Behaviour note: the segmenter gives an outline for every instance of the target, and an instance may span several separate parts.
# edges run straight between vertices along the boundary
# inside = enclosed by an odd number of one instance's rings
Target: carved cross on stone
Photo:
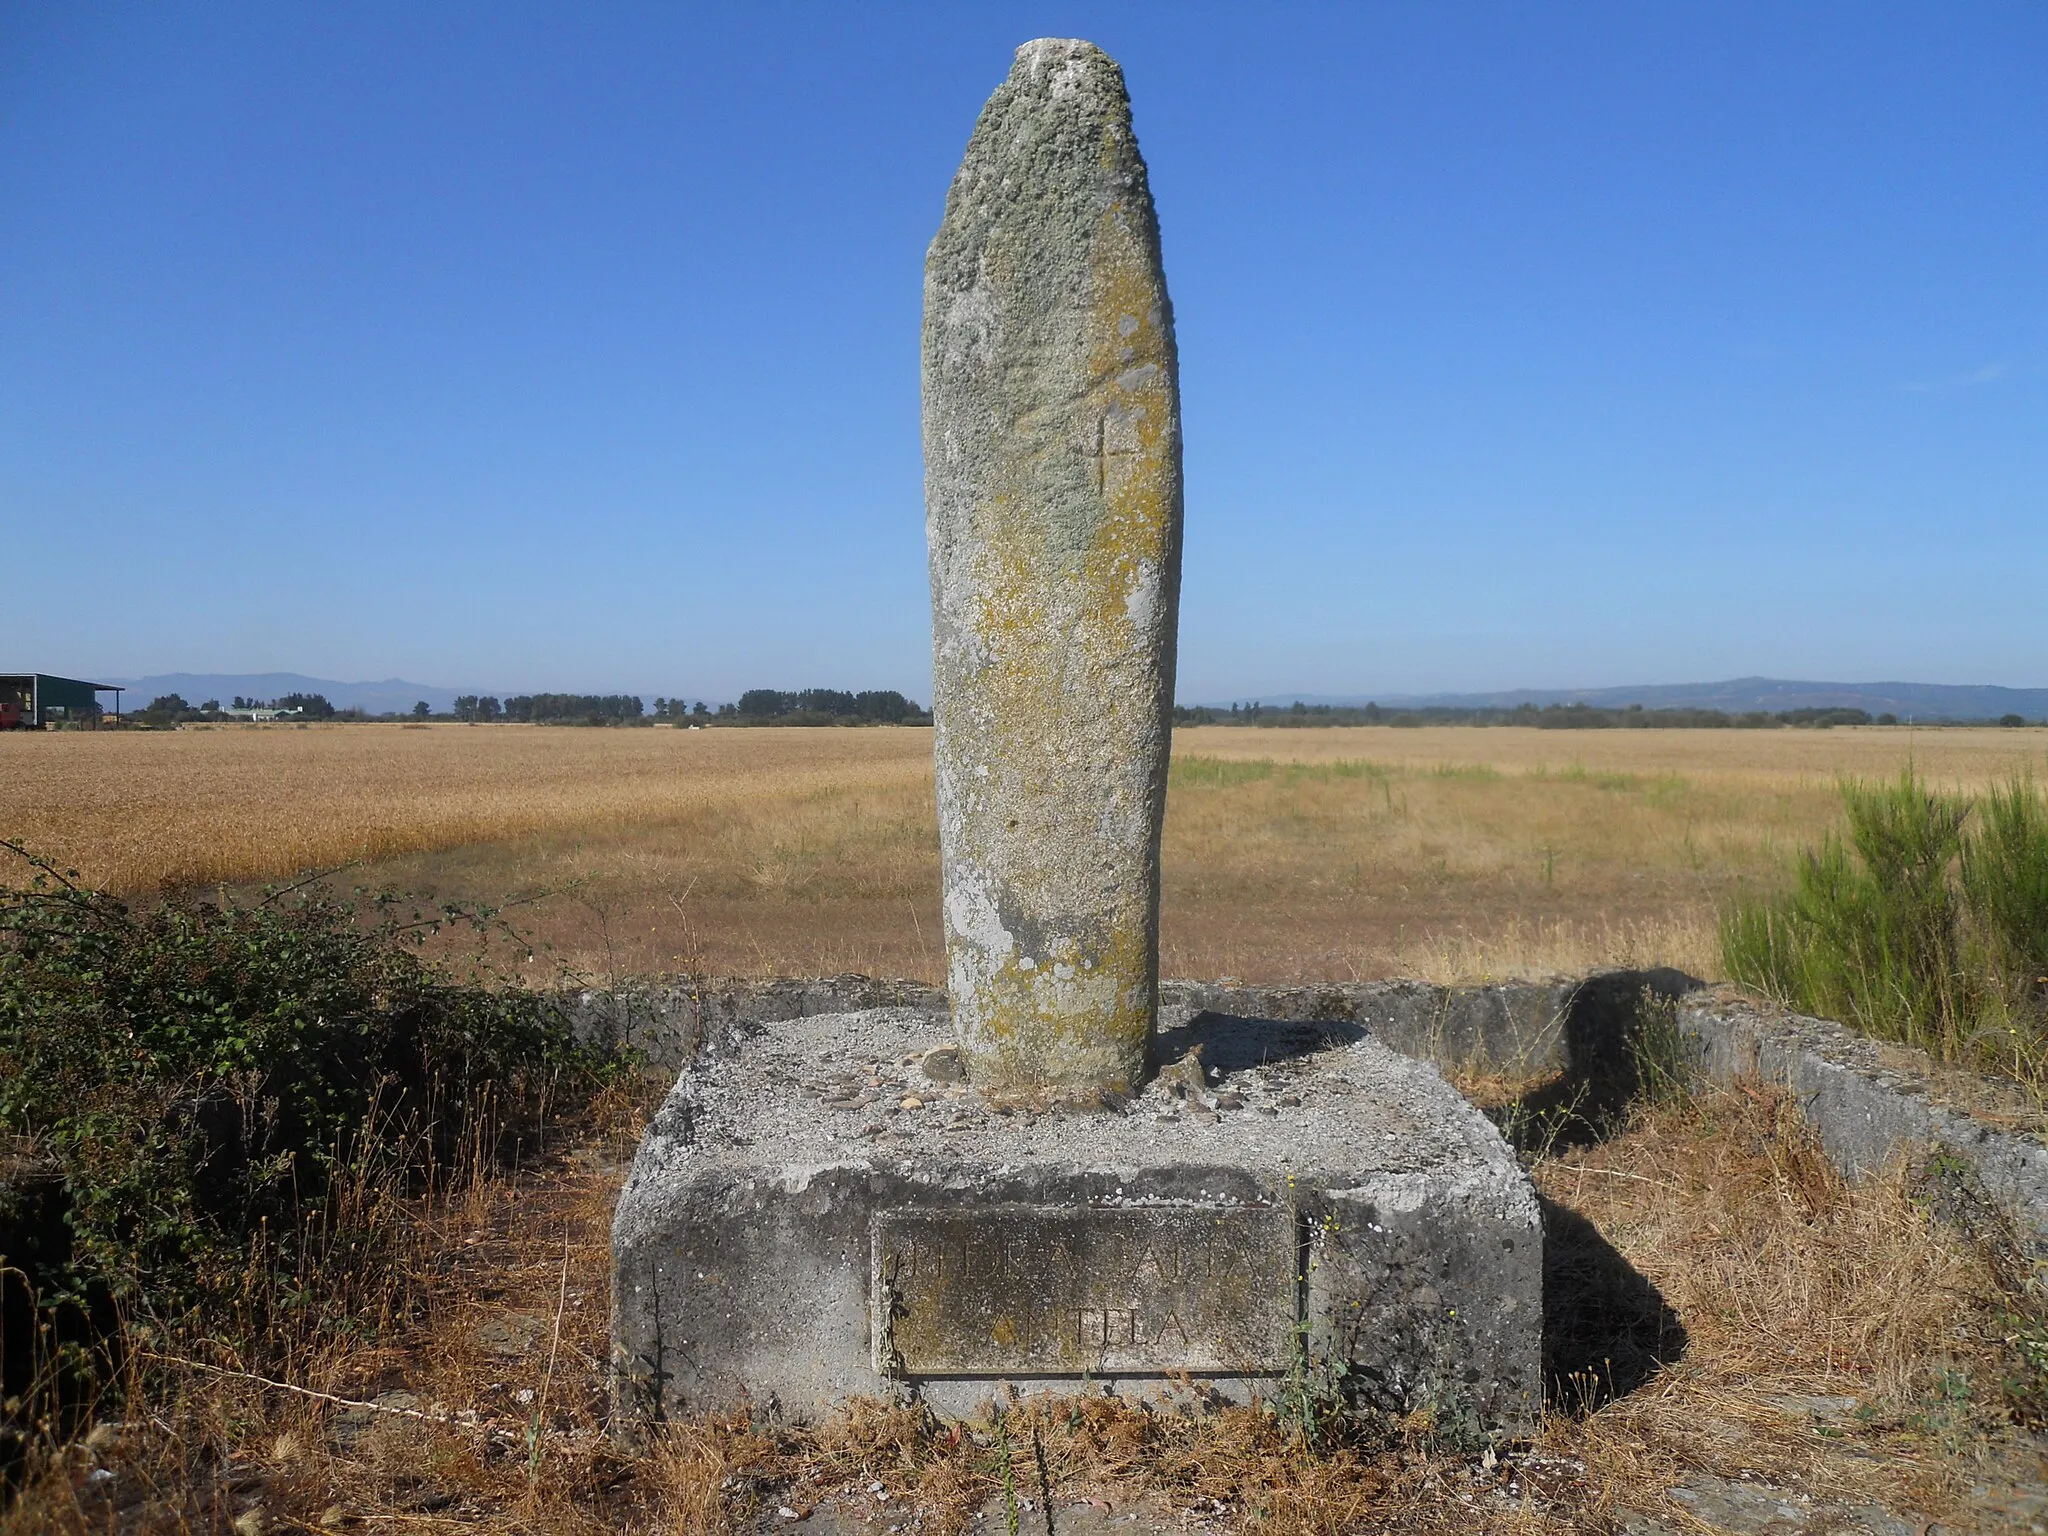
[[[1113,460],[1123,460],[1120,469],[1134,468],[1132,461],[1142,452],[1136,421],[1119,407],[1113,406],[1095,422],[1094,441],[1088,453],[1094,488],[1098,496],[1106,496],[1112,488],[1111,464]]]

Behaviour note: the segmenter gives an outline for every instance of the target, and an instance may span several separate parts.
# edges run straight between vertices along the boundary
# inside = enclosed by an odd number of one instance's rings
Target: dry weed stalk
[[[1590,1219],[1655,1286],[1689,1334],[1684,1354],[1640,1389],[1582,1417],[1553,1415],[1544,1443],[1580,1458],[1608,1488],[1658,1489],[1697,1469],[1735,1477],[1749,1472],[1815,1493],[1927,1509],[1952,1504],[1961,1491],[1957,1468],[1930,1454],[1944,1434],[1969,1438],[1977,1432],[1929,1411],[1960,1372],[1972,1376],[1992,1418],[2002,1370],[1996,1321],[2021,1303],[2000,1276],[1999,1255],[1929,1213],[1903,1166],[1853,1188],[1834,1170],[1786,1095],[1752,1085],[1702,1095],[1643,1116],[1630,1133],[1609,1144],[1539,1162],[1536,1178],[1547,1195]],[[1862,1405],[1847,1423],[1824,1422],[1803,1404],[1849,1398]]]
[[[1528,921],[1512,916],[1491,933],[1441,931],[1402,941],[1373,963],[1398,975],[1448,985],[1491,981],[1506,977],[1577,976],[1609,969],[1644,969],[1670,965],[1704,977],[1719,973],[1718,942],[1711,911],[1694,911],[1643,920],[1606,918],[1581,922],[1564,919]]]

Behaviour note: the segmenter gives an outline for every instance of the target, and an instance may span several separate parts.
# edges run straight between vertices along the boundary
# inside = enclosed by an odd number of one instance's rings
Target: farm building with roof
[[[113,685],[38,673],[0,673],[0,729],[41,729],[54,724],[70,723],[97,726],[101,714],[96,695],[102,692],[115,692],[117,709],[121,690]]]

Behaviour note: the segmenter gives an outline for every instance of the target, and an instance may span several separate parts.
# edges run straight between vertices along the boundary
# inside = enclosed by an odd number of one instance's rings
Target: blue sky
[[[5,4],[0,41],[0,663],[82,675],[281,670],[474,686],[733,696],[747,686],[929,687],[916,361],[922,255],[977,110],[1029,36],[1089,36],[1124,64],[1159,207],[1182,352],[1188,494],[1180,693],[1184,700],[1784,676],[2048,685],[2048,7],[2024,4],[1206,5]]]

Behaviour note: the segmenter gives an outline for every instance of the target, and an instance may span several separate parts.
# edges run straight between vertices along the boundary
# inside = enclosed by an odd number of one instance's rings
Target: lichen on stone
[[[935,748],[951,996],[958,1037],[977,1079],[992,1086],[1076,1084],[1123,1091],[1144,1077],[1156,1012],[1159,830],[1163,814],[1177,626],[1182,500],[1177,358],[1153,206],[1120,69],[1091,43],[1045,38],[1019,48],[1012,72],[983,108],[927,259],[923,369],[927,510],[934,606]]]

